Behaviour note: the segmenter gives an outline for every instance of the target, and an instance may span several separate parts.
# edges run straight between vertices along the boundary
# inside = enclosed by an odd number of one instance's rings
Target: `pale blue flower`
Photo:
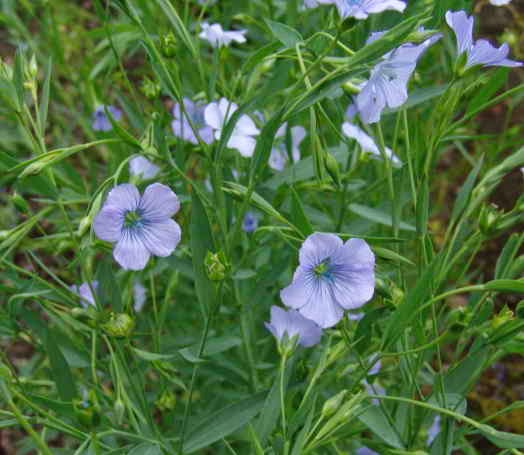
[[[244,217],[242,227],[245,232],[249,233],[253,232],[257,229],[258,225],[258,218],[256,214],[252,212],[247,212]]]
[[[347,316],[350,321],[359,321],[364,318],[365,314],[362,312],[355,313],[351,312],[349,312]]]
[[[289,159],[286,143],[287,138],[288,124],[284,123],[277,132],[275,136],[275,141],[269,159],[269,165],[273,170],[282,171],[285,167]],[[305,129],[301,126],[289,127],[289,131],[291,142],[291,155],[293,162],[299,161],[301,155],[299,147],[306,135]]]
[[[370,356],[368,360],[371,367],[368,371],[367,376],[372,376],[377,375],[380,371],[382,366],[380,358],[377,359],[378,355],[379,354],[374,354]]]
[[[199,35],[199,37],[208,41],[212,47],[227,47],[233,42],[242,43],[246,42],[245,34],[248,32],[246,30],[230,31],[225,31],[220,24],[216,23],[212,24],[202,23],[201,27],[202,31]]]
[[[348,17],[353,17],[356,19],[366,19],[371,14],[375,14],[383,12],[387,10],[394,10],[402,13],[406,9],[406,4],[404,1],[396,0],[317,0],[317,3],[322,4],[332,4],[336,6],[340,16],[344,19]]]
[[[383,110],[387,107],[392,109],[397,108],[404,104],[408,98],[407,85],[416,67],[417,61],[430,46],[440,39],[441,35],[437,34],[418,45],[407,43],[386,54],[381,62],[372,69],[370,78],[363,86],[356,98],[356,105],[362,121],[367,124],[379,122]]]
[[[319,2],[316,0],[304,0],[304,7],[307,8],[315,8],[319,6]]]
[[[432,424],[430,428],[428,430],[427,441],[427,445],[429,448],[433,442],[440,432],[441,428],[441,419],[440,415],[437,415],[434,419]]]
[[[379,384],[375,381],[372,385],[367,380],[363,380],[362,383],[368,395],[370,395],[385,396],[386,394],[385,389]],[[375,398],[374,397],[371,401],[373,405],[378,406],[380,401],[379,399]]]
[[[133,184],[122,184],[115,187],[110,191],[102,208],[95,218],[93,225],[95,233],[100,239],[116,244],[113,253],[114,258],[124,269],[135,270],[142,270],[146,265],[151,255],[165,257],[170,256],[181,239],[181,230],[178,224],[170,218],[179,210],[180,205],[176,194],[168,187],[159,183],[148,185],[142,196]]]
[[[154,178],[159,172],[160,168],[154,164],[144,157],[139,155],[132,158],[129,162],[129,171],[130,175],[138,177],[142,179],[147,180]]]
[[[111,105],[107,106],[101,105],[97,106],[93,114],[92,121],[92,127],[94,131],[101,131],[106,132],[112,130],[112,125],[110,121],[105,112],[105,107],[109,111],[113,118],[117,121],[121,120],[122,116],[122,111],[119,109]]]
[[[78,295],[80,298],[80,303],[85,309],[90,305],[94,306],[96,305],[95,301],[95,297],[91,289],[92,288],[96,293],[98,288],[98,281],[95,280],[91,282],[91,288],[88,283],[83,283],[79,286],[77,285],[73,285],[70,287],[71,291]]]
[[[455,34],[457,42],[457,52],[458,56],[466,53],[467,59],[465,69],[479,65],[488,67],[489,66],[520,67],[523,63],[511,60],[507,58],[509,51],[509,45],[505,43],[497,49],[486,40],[481,39],[474,42],[473,37],[473,32],[474,18],[468,15],[463,11],[453,12],[449,10],[446,14],[446,21]]]
[[[133,303],[134,303],[133,307],[135,312],[141,312],[146,302],[146,297],[147,291],[140,281],[135,281],[133,284]]]
[[[256,137],[260,132],[251,118],[244,114],[239,117],[234,127],[227,144],[229,148],[238,150],[241,155],[245,157],[252,157],[256,146]],[[207,124],[214,130],[215,138],[220,139],[223,129],[233,114],[239,108],[236,104],[229,101],[225,98],[221,98],[219,102],[212,102],[205,108],[204,117]]]
[[[509,5],[511,2],[511,0],[489,0],[490,5],[499,6]]]
[[[338,323],[343,316],[345,310],[355,309],[361,307],[373,297],[375,283],[374,274],[375,257],[368,244],[363,239],[350,239],[344,243],[337,235],[326,233],[314,233],[305,240],[299,252],[299,265],[295,272],[292,283],[280,292],[280,296],[285,305],[298,310],[303,316],[314,321],[322,328],[331,327]]]
[[[214,140],[212,128],[206,124],[204,116],[205,105],[195,103],[188,98],[184,98],[183,101],[185,113],[183,114],[179,103],[175,104],[172,112],[174,119],[171,124],[173,134],[183,140],[191,143],[197,146],[198,142],[197,137],[191,127],[190,121],[191,121],[202,141],[210,145]]]
[[[377,159],[382,159],[382,154],[375,142],[364,130],[353,124],[348,122],[343,122],[342,129],[343,133],[348,137],[357,141],[363,152],[372,154],[370,155]],[[394,154],[390,148],[386,147],[384,151],[385,156],[391,161],[393,165],[398,167],[402,165],[402,163],[398,157]]]
[[[367,447],[364,446],[356,450],[356,455],[379,455],[378,453],[372,450]]]
[[[322,335],[322,329],[314,322],[304,317],[298,312],[294,310],[290,310],[286,311],[276,306],[271,306],[271,321],[265,324],[266,328],[272,333],[280,343],[286,335],[289,340],[296,336],[298,344],[304,347],[310,347],[318,344]]]

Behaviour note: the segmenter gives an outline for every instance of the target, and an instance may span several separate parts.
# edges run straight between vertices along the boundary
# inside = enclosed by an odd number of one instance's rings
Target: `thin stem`
[[[287,355],[285,353],[281,355],[280,376],[280,381],[279,386],[280,396],[281,418],[282,429],[284,442],[286,445],[287,441],[287,425],[285,407],[285,368],[287,359]]]

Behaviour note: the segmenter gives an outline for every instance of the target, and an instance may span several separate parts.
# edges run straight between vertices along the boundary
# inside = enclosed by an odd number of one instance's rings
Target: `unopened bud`
[[[84,235],[86,231],[90,228],[92,222],[92,218],[90,216],[86,216],[81,219],[79,226],[77,230],[77,236],[80,237]]]
[[[351,81],[346,81],[342,86],[343,91],[347,94],[352,96],[360,93],[361,89]]]
[[[322,410],[322,417],[329,417],[335,413],[340,407],[342,403],[348,392],[347,390],[343,390],[327,400],[324,404]]]
[[[125,337],[129,337],[133,331],[135,323],[132,317],[125,313],[114,313],[112,312],[109,317],[109,320],[102,325],[103,330],[109,335],[115,337],[121,338]]]
[[[481,233],[487,236],[489,236],[496,232],[498,222],[500,218],[501,214],[497,209],[493,204],[489,206],[482,206],[480,214],[479,225]]]
[[[151,100],[157,99],[159,95],[161,90],[160,85],[156,82],[146,77],[143,81],[141,86],[141,90],[142,92],[146,97],[147,98]]]
[[[38,72],[38,68],[36,58],[34,54],[33,54],[29,62],[28,69],[28,74],[30,78],[31,79],[35,79],[37,75]]]
[[[76,417],[79,423],[89,428],[95,427],[99,424],[101,419],[100,414],[100,409],[96,402],[96,398],[94,392],[90,392],[82,399],[77,399],[73,400],[73,406]]]
[[[29,212],[29,205],[25,199],[17,192],[14,192],[11,198],[11,199],[14,204],[20,211],[25,212]]]
[[[19,176],[19,178],[22,178],[39,174],[44,167],[45,167],[47,163],[43,160],[39,160],[30,164],[23,170]]]
[[[325,155],[325,166],[328,173],[333,180],[339,186],[341,182],[340,169],[339,165],[336,159],[328,152]]]
[[[125,413],[125,406],[123,402],[119,397],[115,402],[113,408],[117,424],[120,425],[122,424]]]
[[[208,277],[211,281],[220,281],[225,279],[227,275],[228,269],[228,265],[225,256],[222,252],[214,253],[208,251],[204,263]]]
[[[505,305],[499,313],[492,319],[491,323],[492,329],[496,329],[500,327],[510,321],[514,319],[514,313]]]
[[[175,409],[177,400],[175,394],[168,390],[165,390],[159,398],[155,403],[157,408],[162,411],[171,411]]]
[[[176,54],[176,39],[173,33],[169,31],[169,33],[160,37],[160,48],[162,55],[166,58],[173,58]]]

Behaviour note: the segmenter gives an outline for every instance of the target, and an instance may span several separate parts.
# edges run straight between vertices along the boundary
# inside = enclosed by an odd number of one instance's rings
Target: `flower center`
[[[126,228],[133,228],[141,226],[143,223],[142,217],[140,211],[136,210],[134,211],[130,211],[126,212],[124,220],[124,224]]]
[[[325,259],[319,264],[314,268],[314,272],[317,278],[331,279],[332,277],[332,270],[330,264],[330,259],[329,257]]]

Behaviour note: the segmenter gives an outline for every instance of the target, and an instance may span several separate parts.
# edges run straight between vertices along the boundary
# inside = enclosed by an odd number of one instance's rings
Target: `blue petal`
[[[155,183],[148,186],[145,190],[139,204],[140,209],[144,218],[149,221],[163,220],[171,217],[176,214],[180,207],[180,204],[176,195],[168,186],[159,183]]]
[[[143,243],[149,252],[155,256],[166,257],[171,255],[181,239],[181,230],[179,225],[172,219],[159,220],[152,223],[148,223],[139,230],[139,235]]]
[[[135,271],[144,269],[150,257],[150,254],[141,239],[130,230],[124,230],[124,231],[120,239],[117,243],[113,251],[113,255],[115,259],[124,269],[131,270],[135,270]]]

